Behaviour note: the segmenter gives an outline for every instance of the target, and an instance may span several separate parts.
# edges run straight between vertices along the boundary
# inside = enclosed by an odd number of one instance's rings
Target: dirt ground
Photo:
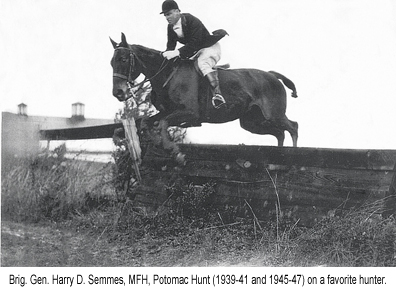
[[[210,248],[200,246],[199,243],[185,246],[185,241],[178,242],[173,238],[169,238],[169,241],[157,240],[150,238],[142,238],[136,241],[110,240],[102,234],[91,234],[87,232],[81,232],[55,225],[32,225],[3,221],[1,225],[1,266],[6,267],[107,267],[122,266],[126,267],[159,266],[165,267],[176,266],[271,266],[277,264],[258,251],[246,250],[242,246],[239,251],[219,250],[215,247]]]

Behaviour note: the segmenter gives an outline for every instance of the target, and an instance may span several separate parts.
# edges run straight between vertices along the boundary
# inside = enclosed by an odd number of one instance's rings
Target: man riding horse
[[[227,34],[224,30],[217,30],[211,35],[201,21],[194,16],[188,13],[181,13],[177,3],[172,0],[165,0],[162,5],[162,13],[168,22],[167,34],[168,38],[166,51],[162,53],[163,57],[169,60],[179,57],[183,59],[196,59],[198,68],[203,76],[207,78],[212,89],[213,94],[212,103],[215,109],[226,103],[220,91],[218,74],[214,67],[221,57],[221,48],[218,41]],[[176,50],[177,42],[181,42],[184,46]]]
[[[153,141],[170,153],[180,165],[185,162],[184,157],[178,145],[171,141],[167,130],[169,126],[190,127],[199,127],[203,123],[225,123],[239,119],[240,126],[251,133],[263,135],[269,134],[275,136],[278,141],[278,146],[283,146],[285,135],[284,131],[288,131],[292,138],[293,146],[297,146],[298,130],[298,123],[288,119],[286,115],[287,96],[284,85],[292,91],[292,97],[297,97],[296,87],[292,81],[278,72],[247,68],[235,69],[213,69],[222,55],[218,41],[227,34],[224,30],[217,30],[211,35],[199,19],[187,13],[182,14],[176,2],[172,0],[166,0],[162,5],[162,12],[168,21],[168,35],[167,50],[163,52],[135,44],[129,44],[124,34],[121,34],[121,42],[117,43],[110,38],[114,51],[111,63],[113,70],[113,95],[121,102],[133,97],[133,89],[149,81],[152,87],[151,100],[159,113],[145,121],[146,131],[154,131]],[[141,73],[146,77],[143,82],[136,84],[136,80]],[[190,61],[175,61],[176,56]],[[176,49],[177,42],[183,43],[182,47]],[[226,99],[227,108],[218,108],[225,105],[224,95]],[[199,71],[195,71],[194,66],[198,66]]]

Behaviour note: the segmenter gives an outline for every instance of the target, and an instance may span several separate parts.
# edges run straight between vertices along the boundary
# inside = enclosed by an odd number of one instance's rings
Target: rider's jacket
[[[179,49],[181,59],[182,58],[189,58],[202,48],[210,47],[217,42],[227,34],[225,30],[217,30],[213,32],[213,35],[211,35],[203,24],[199,19],[192,15],[188,13],[182,13],[181,16],[182,31],[184,36],[180,38],[173,29],[173,25],[169,24],[167,33],[168,31],[167,51],[176,49],[177,42],[181,42],[184,46]]]

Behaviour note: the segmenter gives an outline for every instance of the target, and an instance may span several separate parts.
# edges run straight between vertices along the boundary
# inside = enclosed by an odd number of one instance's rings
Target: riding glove
[[[180,54],[179,50],[172,50],[170,51],[166,51],[162,53],[163,57],[167,59],[168,60],[170,60],[174,58],[179,56]]]

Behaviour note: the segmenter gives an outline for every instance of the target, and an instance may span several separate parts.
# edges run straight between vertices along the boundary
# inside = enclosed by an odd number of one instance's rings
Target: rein
[[[147,82],[151,80],[160,74],[167,66],[169,62],[169,60],[164,59],[159,69],[153,76],[149,78],[145,78],[143,81],[138,84],[133,86],[134,87],[136,87],[142,85]],[[144,66],[143,63],[142,65]]]

